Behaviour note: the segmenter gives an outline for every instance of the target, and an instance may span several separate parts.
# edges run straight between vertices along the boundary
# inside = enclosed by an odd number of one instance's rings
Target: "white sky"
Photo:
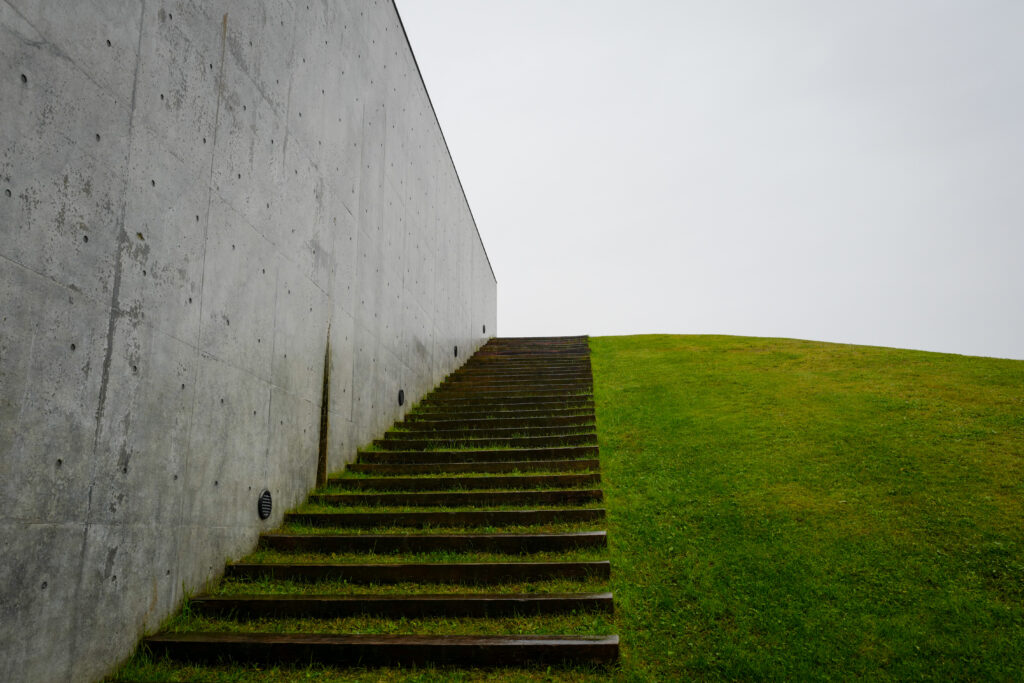
[[[1024,359],[1024,3],[1019,0],[746,0],[617,0],[398,0],[398,5],[498,280],[498,332],[504,336],[563,334],[710,333],[789,337],[913,348]]]

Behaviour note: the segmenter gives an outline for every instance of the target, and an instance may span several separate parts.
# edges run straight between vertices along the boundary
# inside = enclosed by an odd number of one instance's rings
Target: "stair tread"
[[[538,490],[548,490],[552,488],[574,484],[581,485],[600,484],[600,474],[556,474],[550,475],[498,476],[476,477],[393,477],[369,478],[329,479],[329,486],[351,490],[401,490],[405,488],[421,491],[458,489],[475,490],[507,489],[512,490],[523,490],[530,486],[534,487]]]
[[[318,504],[375,506],[382,505],[405,506],[439,506],[443,505],[462,506],[475,504],[475,502],[501,504],[504,500],[511,503],[548,502],[554,503],[585,500],[596,501],[603,499],[602,489],[575,488],[571,489],[511,490],[453,491],[425,492],[400,492],[317,494],[310,496],[310,501]]]
[[[589,522],[604,519],[607,512],[602,508],[568,508],[540,510],[488,510],[444,511],[378,512],[330,512],[288,513],[285,517],[285,522],[334,528],[357,527],[365,528],[380,527],[453,527],[533,525],[558,523]]]
[[[579,459],[483,462],[415,463],[355,463],[349,467],[352,472],[379,473],[387,472],[408,474],[415,473],[432,473],[489,472],[558,471],[600,470],[599,460],[595,458],[577,458]]]

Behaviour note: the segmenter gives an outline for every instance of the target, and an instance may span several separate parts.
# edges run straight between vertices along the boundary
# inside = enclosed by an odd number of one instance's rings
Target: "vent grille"
[[[272,510],[272,498],[271,493],[267,490],[263,490],[259,497],[258,504],[258,513],[261,520],[265,520],[270,517]]]

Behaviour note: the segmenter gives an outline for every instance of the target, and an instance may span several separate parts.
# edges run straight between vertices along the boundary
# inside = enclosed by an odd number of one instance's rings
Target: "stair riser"
[[[476,373],[469,375],[455,377],[442,384],[438,390],[487,388],[492,387],[500,390],[536,387],[541,388],[553,386],[571,386],[592,389],[593,384],[592,377],[589,372],[568,374],[536,373]]]
[[[577,352],[559,353],[550,353],[538,352],[536,353],[483,353],[472,360],[480,365],[501,364],[522,364],[549,367],[564,365],[568,366],[580,364],[587,360],[587,356]]]
[[[572,426],[566,426],[536,427],[532,426],[485,429],[463,429],[445,430],[409,429],[387,432],[384,436],[385,441],[409,439],[473,439],[527,437],[573,435],[585,434],[596,438],[595,425],[587,425],[582,427]]]
[[[377,440],[373,442],[376,447],[386,450],[418,450],[442,448],[455,448],[520,447],[551,447],[585,445],[597,445],[596,434],[580,434],[578,435],[563,435],[527,437],[495,437],[461,438],[455,437],[443,438],[437,437],[426,439],[401,439],[397,438]]]
[[[450,512],[353,513],[289,513],[285,515],[285,522],[323,528],[378,528],[393,527],[416,528],[439,527],[446,528],[495,526],[533,526],[546,524],[596,522],[604,521],[606,513],[604,509],[586,509],[550,510],[489,510]]]
[[[583,475],[561,475],[502,477],[498,476],[484,477],[428,478],[332,479],[328,481],[331,486],[352,490],[427,491],[452,490],[511,489],[534,489],[597,486],[601,482],[599,474],[585,474]]]
[[[453,391],[440,391],[423,400],[421,405],[432,405],[438,403],[457,405],[482,402],[499,404],[508,403],[534,403],[545,405],[567,401],[593,401],[593,393],[591,389],[574,387],[570,389],[553,389],[498,391],[481,390]]]
[[[268,665],[287,663],[305,666],[316,663],[342,667],[405,666],[420,666],[424,665],[490,667],[521,666],[526,663],[537,666],[555,666],[567,664],[612,664],[618,656],[618,644],[565,644],[554,641],[541,641],[535,644],[520,644],[514,639],[503,639],[492,644],[462,644],[454,637],[451,644],[403,644],[399,641],[390,642],[379,636],[377,642],[342,644],[334,642],[291,643],[284,641],[275,643],[259,640],[228,643],[218,639],[210,642],[166,642],[155,637],[146,639],[146,644],[155,659],[167,658],[180,661],[216,663],[227,660]]]
[[[582,489],[578,490],[533,491],[495,491],[479,493],[446,492],[434,493],[391,493],[369,494],[318,494],[310,496],[310,502],[315,504],[339,506],[406,506],[441,507],[519,505],[573,505],[586,504],[602,501],[602,494],[600,490]]]
[[[457,375],[442,383],[440,388],[445,390],[457,388],[471,388],[492,386],[502,388],[516,388],[536,386],[541,388],[553,385],[566,386],[577,386],[592,387],[592,375],[588,372],[577,373],[511,374],[503,376],[492,374],[477,373],[470,375]]]
[[[501,425],[500,420],[518,420],[520,424],[550,424],[549,419],[575,419],[587,421],[593,425],[595,418],[594,406],[584,407],[562,408],[546,410],[512,408],[484,410],[440,411],[425,411],[407,415],[403,424],[414,429],[420,422],[438,422],[483,423],[493,425]],[[505,425],[518,423],[504,423]]]
[[[583,612],[612,614],[614,610],[612,594],[514,596],[437,595],[429,598],[401,597],[336,598],[311,596],[303,598],[263,599],[239,598],[194,598],[189,602],[192,612],[209,616],[234,619],[285,618],[321,618],[325,619],[368,616],[415,619],[420,618],[453,617],[492,618],[525,615],[551,615]]]
[[[491,385],[448,387],[437,389],[437,395],[452,398],[517,398],[528,397],[569,397],[583,394],[592,395],[592,386],[586,384],[566,385],[538,384],[532,385],[515,386]]]
[[[503,417],[507,418],[524,417],[563,417],[584,412],[594,415],[594,398],[572,398],[567,400],[553,400],[549,402],[530,400],[497,402],[488,400],[448,401],[439,401],[417,405],[416,412],[406,417],[417,417],[425,415],[438,416],[446,420],[455,420],[467,418]]]
[[[358,457],[360,463],[371,464],[406,464],[481,463],[515,461],[533,461],[560,460],[578,458],[593,458],[598,456],[598,447],[586,446],[542,449],[473,450],[459,451],[404,451],[382,452],[361,452]]]
[[[261,548],[287,552],[330,553],[377,553],[381,554],[400,553],[449,552],[486,552],[515,555],[543,552],[560,552],[578,549],[606,548],[606,537],[603,532],[591,534],[491,536],[485,535],[476,536],[462,535],[443,536],[439,535],[376,535],[342,536],[324,535],[320,536],[298,535],[263,535],[258,543]]]
[[[586,459],[547,461],[518,461],[499,463],[438,463],[405,465],[401,464],[373,464],[357,463],[349,466],[350,471],[357,473],[384,475],[405,475],[455,473],[497,473],[520,472],[561,472],[596,471],[600,469],[598,459]]]
[[[539,358],[529,359],[501,359],[493,358],[468,363],[460,370],[465,373],[472,373],[531,372],[536,373],[563,372],[578,372],[593,371],[589,360],[576,358],[572,359],[557,360]]]
[[[390,565],[384,564],[362,565],[234,564],[226,566],[225,576],[233,578],[262,579],[311,582],[322,581],[346,581],[356,584],[388,584],[410,582],[415,583],[468,584],[489,585],[563,579],[572,580],[607,579],[610,575],[610,564],[605,561],[574,563],[539,563],[517,562],[503,563]]]
[[[407,415],[405,419],[407,423],[422,420],[444,420],[497,418],[570,417],[586,416],[593,418],[595,413],[593,402],[582,402],[574,405],[553,404],[549,406],[541,406],[529,403],[492,405],[484,404],[472,404],[464,406],[440,406],[434,405],[421,407],[414,413]]]
[[[471,419],[439,419],[435,420],[425,419],[419,420],[407,418],[403,426],[410,431],[427,432],[458,430],[495,428],[499,429],[522,428],[552,428],[556,427],[596,429],[595,419],[593,415],[577,415],[564,417],[491,418]]]
[[[506,397],[494,396],[469,395],[457,397],[448,397],[442,394],[437,394],[437,396],[423,400],[418,407],[422,410],[427,410],[435,405],[446,408],[471,408],[475,405],[482,407],[492,407],[492,405],[535,405],[546,410],[550,408],[557,408],[562,405],[594,404],[594,398],[591,394],[583,395],[531,396],[510,396]]]

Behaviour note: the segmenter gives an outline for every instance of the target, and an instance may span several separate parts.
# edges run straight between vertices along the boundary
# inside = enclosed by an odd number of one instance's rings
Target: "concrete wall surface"
[[[0,465],[0,681],[89,680],[104,675],[181,602],[254,545],[258,534],[279,524],[284,510],[299,503],[315,483],[325,350],[330,333],[330,470],[341,469],[361,445],[380,433],[496,331],[496,283],[393,2],[381,0],[0,0]],[[266,487],[274,494],[274,515],[264,523],[257,518],[257,496]],[[398,407],[399,389],[410,399]]]

